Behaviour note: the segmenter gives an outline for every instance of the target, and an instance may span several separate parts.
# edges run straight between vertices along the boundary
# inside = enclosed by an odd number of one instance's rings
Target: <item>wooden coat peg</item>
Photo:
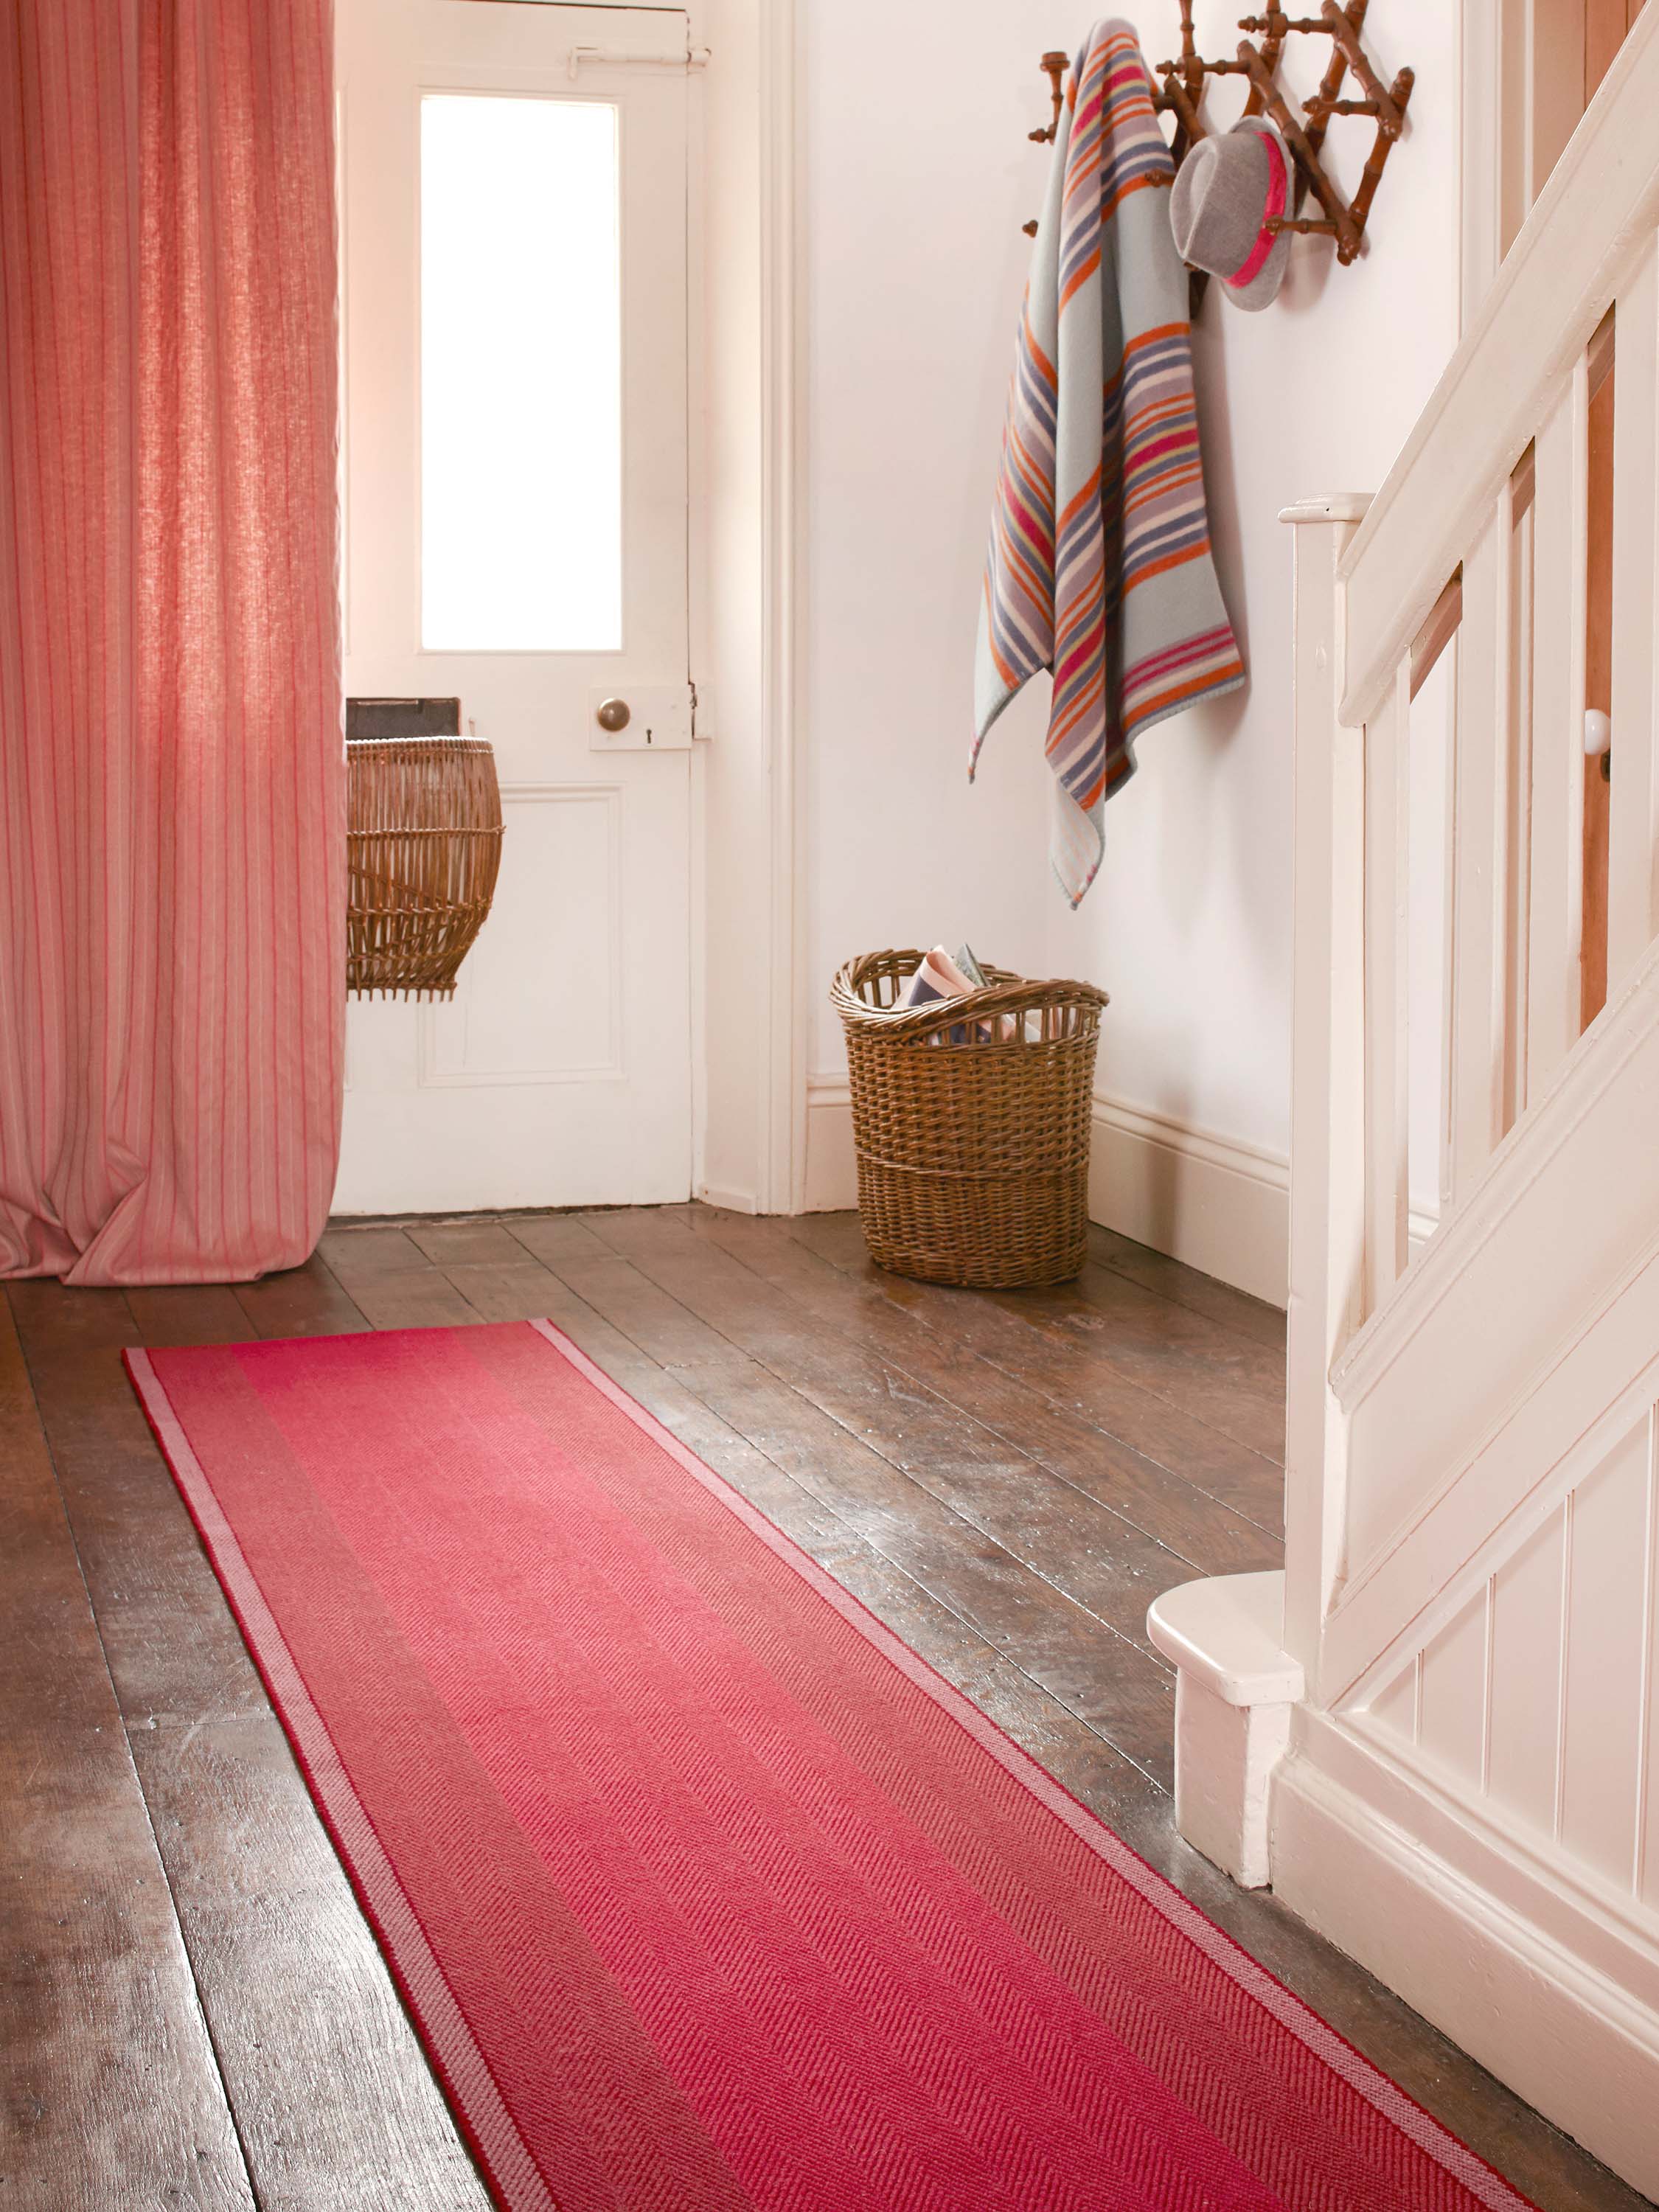
[[[1249,82],[1243,115],[1265,115],[1276,125],[1295,164],[1295,191],[1291,212],[1273,221],[1273,229],[1332,236],[1339,264],[1348,265],[1358,256],[1388,155],[1402,133],[1415,73],[1405,67],[1385,85],[1366,52],[1362,38],[1370,0],[1322,0],[1318,14],[1293,16],[1272,5],[1239,20],[1238,28],[1246,33],[1231,58],[1208,59],[1199,54],[1194,23],[1194,0],[1179,0],[1180,47],[1172,58],[1156,64],[1154,106],[1175,118],[1171,151],[1177,169],[1206,129],[1201,104],[1206,77],[1241,75]],[[1362,118],[1373,123],[1375,137],[1356,191],[1346,200],[1323,167],[1322,153],[1331,120]],[[1330,56],[1317,91],[1301,102],[1302,116],[1293,114],[1277,80],[1286,42],[1306,36],[1330,40]],[[1054,92],[1054,123],[1029,135],[1035,140],[1052,143],[1060,109],[1067,56],[1050,52],[1041,60]],[[1203,272],[1194,271],[1194,307],[1201,293]],[[1319,206],[1318,215],[1302,212],[1310,192]],[[1024,227],[1033,236],[1038,227],[1035,220]],[[1355,90],[1345,94],[1344,85],[1351,77]]]
[[[1049,79],[1052,101],[1052,115],[1048,125],[1033,130],[1027,135],[1033,143],[1051,144],[1054,141],[1064,102],[1064,77],[1072,58],[1065,51],[1051,50],[1041,56],[1040,68]],[[1038,219],[1033,218],[1022,226],[1024,234],[1035,237],[1039,228]]]

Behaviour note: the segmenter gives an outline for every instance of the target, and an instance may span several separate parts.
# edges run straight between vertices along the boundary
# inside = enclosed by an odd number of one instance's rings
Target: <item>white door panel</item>
[[[684,41],[685,18],[675,11],[521,4],[523,0],[337,0],[344,279],[347,691],[353,696],[459,696],[465,723],[493,743],[503,790],[504,850],[496,902],[448,1004],[353,1001],[338,1212],[675,1200],[690,1188],[689,752],[609,741],[592,723],[597,698],[684,701],[686,695],[686,74],[676,66],[569,60],[578,46],[662,55]],[[453,541],[435,532],[422,606],[422,219],[427,233],[426,410],[434,511],[467,518],[462,536],[480,555],[446,565]],[[582,587],[614,557],[617,470],[621,478],[620,647],[605,635],[605,591]],[[621,402],[605,405],[619,322]],[[477,263],[454,242],[477,237]]]

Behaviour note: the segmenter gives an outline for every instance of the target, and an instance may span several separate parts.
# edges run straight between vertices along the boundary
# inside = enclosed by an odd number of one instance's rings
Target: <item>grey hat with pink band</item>
[[[1283,281],[1292,233],[1270,228],[1275,218],[1291,216],[1294,175],[1291,157],[1278,128],[1266,117],[1247,117],[1223,136],[1203,137],[1192,146],[1176,176],[1171,194],[1170,217],[1175,240],[1183,261],[1217,277],[1232,304],[1252,312],[1271,304]]]

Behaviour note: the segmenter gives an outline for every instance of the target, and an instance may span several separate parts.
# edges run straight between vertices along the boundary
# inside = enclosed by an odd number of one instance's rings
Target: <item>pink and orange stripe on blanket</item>
[[[1164,195],[1174,171],[1153,111],[1151,83],[1131,27],[1112,21],[1097,27],[1079,57],[1070,82],[1021,323],[986,573],[976,670],[975,757],[996,716],[1040,667],[1054,678],[1046,750],[1059,787],[1054,867],[1075,905],[1100,866],[1103,799],[1133,771],[1133,740],[1158,720],[1242,684],[1244,672],[1212,566],[1191,368],[1185,272],[1172,242]]]

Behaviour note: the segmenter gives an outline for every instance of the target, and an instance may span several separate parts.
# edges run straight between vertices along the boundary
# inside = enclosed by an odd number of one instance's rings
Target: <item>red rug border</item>
[[[516,2128],[401,1883],[335,1749],[331,1738],[146,1351],[131,1348],[121,1355],[130,1380],[220,1578],[251,1656],[288,1733],[308,1787],[447,2098],[459,2128],[505,2212],[558,2212],[556,2199]],[[1491,2212],[1537,2212],[1539,2209],[1245,1950],[720,1475],[708,1467],[550,1321],[536,1317],[521,1323],[536,1334],[797,1574],[1186,1939]],[[398,1337],[463,1333],[449,1324],[435,1329],[380,1332]],[[468,2111],[466,2095],[481,2097],[485,2112]],[[407,1966],[401,1944],[416,1954]]]
[[[303,1778],[420,2041],[444,2092],[449,2112],[502,2212],[560,2212],[558,2201],[514,2121],[488,2063],[447,1982],[415,1909],[340,1759],[326,1723],[317,1707],[145,1349],[125,1349],[122,1363],[222,1585],[254,1665],[283,1726]],[[484,2109],[468,2108],[473,2094]]]

